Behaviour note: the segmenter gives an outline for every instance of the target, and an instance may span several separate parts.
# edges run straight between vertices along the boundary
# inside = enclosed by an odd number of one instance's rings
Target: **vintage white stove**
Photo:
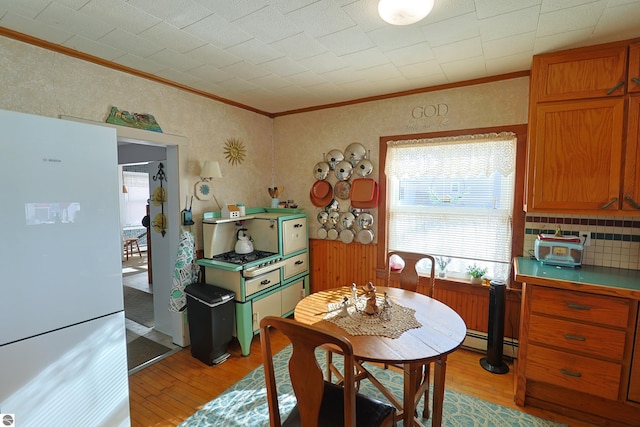
[[[204,259],[197,260],[198,264],[205,267],[205,282],[214,285],[234,291],[236,296],[236,335],[240,343],[243,355],[249,355],[252,336],[259,332],[259,321],[267,315],[286,316],[292,314],[296,304],[309,293],[309,273],[307,215],[302,213],[270,213],[260,209],[250,209],[246,217],[221,219],[219,213],[204,213],[203,221]],[[254,252],[247,254],[237,254],[234,250],[237,231],[244,227],[253,240]]]

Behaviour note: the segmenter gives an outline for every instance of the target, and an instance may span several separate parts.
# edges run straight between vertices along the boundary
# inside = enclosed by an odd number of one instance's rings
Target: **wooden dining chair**
[[[431,263],[430,274],[425,294],[432,298],[435,285],[435,258],[431,255],[413,252],[397,251],[391,251],[387,254],[386,277],[386,286],[391,286],[392,282],[398,282],[401,289],[418,292],[420,277],[417,270],[417,263],[424,259],[428,259]],[[422,384],[424,384],[424,403],[423,418],[430,417],[429,401],[430,363],[422,366]],[[394,256],[400,257],[405,264],[401,269],[395,268],[396,264],[391,262]]]
[[[293,426],[310,427],[372,427],[395,426],[395,406],[368,397],[356,392],[354,380],[355,363],[352,344],[346,337],[321,330],[313,326],[305,325],[290,319],[271,316],[267,316],[260,321],[260,336],[267,391],[270,423],[271,427],[289,427]],[[271,327],[277,329],[288,337],[292,346],[291,357],[288,362],[290,378],[297,404],[282,424],[280,416],[270,336]],[[324,380],[322,369],[317,362],[315,350],[320,346],[332,345],[344,356],[345,378],[341,386]]]

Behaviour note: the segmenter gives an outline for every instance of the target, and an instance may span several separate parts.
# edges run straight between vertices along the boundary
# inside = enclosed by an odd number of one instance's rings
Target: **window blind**
[[[392,141],[388,143],[385,170],[388,179],[389,217],[389,250],[400,250],[426,253],[458,259],[458,268],[463,269],[466,264],[481,261],[494,273],[505,268],[493,264],[510,264],[511,252],[513,204],[515,180],[516,134],[503,133],[414,140]]]

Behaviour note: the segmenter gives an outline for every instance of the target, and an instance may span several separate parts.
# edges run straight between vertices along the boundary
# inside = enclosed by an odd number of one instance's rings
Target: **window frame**
[[[506,132],[513,132],[516,136],[516,165],[513,213],[513,223],[511,253],[511,258],[523,255],[525,214],[523,208],[525,192],[525,177],[527,156],[526,152],[527,124],[509,125],[481,128],[465,129],[439,132],[386,136],[380,137],[379,142],[379,199],[377,225],[378,244],[377,245],[376,274],[378,278],[385,278],[386,274],[388,246],[388,223],[387,214],[389,207],[387,192],[388,186],[387,177],[385,173],[388,141],[408,139],[419,139]]]

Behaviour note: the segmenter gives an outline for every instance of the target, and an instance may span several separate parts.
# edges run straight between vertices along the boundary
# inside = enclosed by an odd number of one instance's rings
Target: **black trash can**
[[[225,361],[230,356],[227,352],[228,346],[232,339],[233,331],[235,307],[234,301],[235,295],[233,291],[202,283],[194,283],[185,288],[187,299],[187,314],[191,345],[191,355],[208,365],[216,365]]]

